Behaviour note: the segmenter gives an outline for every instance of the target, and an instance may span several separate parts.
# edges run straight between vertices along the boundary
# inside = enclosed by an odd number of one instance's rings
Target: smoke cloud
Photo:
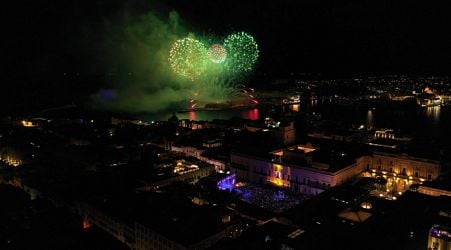
[[[190,35],[182,26],[177,12],[171,11],[167,17],[163,18],[152,12],[135,17],[127,14],[114,20],[104,20],[102,25],[104,32],[99,45],[104,51],[105,55],[110,61],[103,61],[108,67],[108,85],[92,97],[93,101],[97,106],[116,111],[131,112],[156,112],[185,106],[190,96],[195,91],[194,86],[185,79],[181,79],[172,72],[168,60],[168,54],[173,42],[182,37]]]
[[[243,83],[242,75],[227,73],[222,65],[210,63],[207,72],[197,79],[188,78],[176,73],[171,67],[168,57],[174,42],[182,38],[189,37],[203,41],[208,46],[217,42],[222,43],[222,39],[210,34],[197,37],[194,30],[186,28],[179,15],[176,11],[170,11],[167,15],[162,16],[155,12],[150,12],[143,14],[124,14],[114,18],[106,18],[96,30],[101,30],[98,46],[93,46],[93,48],[99,47],[99,53],[91,50],[90,54],[99,54],[100,58],[93,58],[96,63],[107,65],[108,81],[92,99],[94,106],[116,111],[133,113],[171,111],[186,109],[191,105],[190,99],[194,98],[198,106],[208,103],[221,103],[228,102],[231,97],[236,98],[240,93],[234,86]]]

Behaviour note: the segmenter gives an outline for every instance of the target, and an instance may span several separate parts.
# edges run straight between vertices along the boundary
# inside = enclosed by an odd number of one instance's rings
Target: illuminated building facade
[[[5,164],[11,167],[17,167],[30,162],[31,160],[29,155],[23,152],[24,151],[23,149],[19,149],[12,147],[0,147],[0,161],[1,161]]]
[[[295,192],[304,193],[314,195],[318,194],[331,187],[341,184],[358,175],[364,170],[363,166],[355,162],[339,168],[333,169],[329,164],[321,162],[315,161],[312,155],[317,149],[310,146],[298,145],[285,149],[277,150],[270,153],[273,159],[266,159],[239,153],[232,153],[231,158],[231,168],[237,175],[237,177],[246,178],[251,182],[263,184],[270,184],[289,189]]]
[[[442,226],[438,225],[434,225],[430,230],[429,232],[428,243],[428,250],[447,250],[451,249],[451,228],[449,228]]]
[[[189,166],[189,169],[185,169],[179,165],[179,172],[175,173],[175,176],[158,181],[151,182],[140,188],[142,190],[152,190],[167,186],[173,183],[178,182],[197,183],[201,179],[210,175],[215,172],[214,166],[197,167],[193,167]]]
[[[380,130],[376,130],[374,136],[374,138],[379,138],[390,139],[394,139],[395,137],[395,135],[393,129],[384,129]]]
[[[189,146],[178,146],[172,145],[167,149],[169,150],[176,153],[180,153],[185,155],[194,157],[204,162],[209,164],[214,165],[216,170],[224,170],[226,167],[226,163],[223,161],[209,157],[202,156],[205,151],[205,149],[199,149],[195,147]]]
[[[212,140],[208,140],[203,142],[202,145],[203,147],[208,148],[216,148],[222,146],[222,141],[219,139],[216,139]]]
[[[417,98],[417,104],[423,107],[437,106],[441,106],[443,103],[442,97],[434,94],[424,94],[418,97]]]
[[[333,162],[325,162],[320,159],[315,158],[314,152],[321,149],[314,148],[310,146],[300,145],[290,147],[270,152],[272,159],[243,154],[237,152],[231,153],[231,168],[238,178],[244,178],[254,183],[265,184],[270,184],[289,189],[295,192],[310,194],[317,194],[327,189],[341,184],[363,173],[366,177],[382,178],[386,180],[381,189],[385,192],[391,193],[391,196],[398,195],[406,190],[413,184],[420,184],[427,180],[434,180],[440,175],[440,163],[437,161],[409,156],[405,154],[391,154],[379,152],[375,152],[370,155],[363,155],[348,163],[340,166],[333,166]]]
[[[299,104],[300,102],[300,95],[294,95],[283,99],[282,102],[284,104]]]
[[[391,192],[403,192],[413,184],[420,184],[426,181],[430,181],[436,179],[440,174],[441,167],[438,161],[423,158],[413,157],[406,154],[394,154],[379,152],[375,152],[370,156],[365,156],[360,158],[357,162],[370,173],[372,177],[381,177],[387,180],[386,188]]]
[[[418,188],[418,192],[424,194],[432,196],[451,196],[451,191],[441,188],[431,187],[423,185],[419,187]]]

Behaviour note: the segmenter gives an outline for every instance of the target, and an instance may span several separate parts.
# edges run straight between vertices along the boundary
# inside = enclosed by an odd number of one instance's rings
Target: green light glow
[[[230,35],[225,39],[224,46],[228,54],[228,57],[226,61],[226,65],[229,70],[236,73],[243,72],[251,72],[259,56],[258,46],[254,38],[250,35],[244,32],[239,32]]]
[[[209,32],[195,33],[186,27],[177,12],[171,11],[166,17],[163,13],[149,12],[139,15],[121,15],[87,27],[89,33],[100,32],[95,49],[105,54],[92,68],[93,72],[98,71],[112,72],[116,76],[108,80],[108,85],[104,87],[114,93],[114,97],[108,97],[100,91],[92,96],[92,105],[122,112],[159,112],[177,108],[185,109],[192,93],[199,93],[195,98],[198,108],[207,103],[228,103],[248,97],[240,91],[240,84],[248,84],[248,77],[257,63],[259,53],[255,39],[243,32],[224,36],[220,36]]]
[[[227,54],[226,50],[225,49],[222,45],[218,44],[214,44],[209,48],[208,53],[208,55],[210,60],[215,63],[221,63],[225,61]]]
[[[192,38],[189,37],[177,40],[172,46],[169,56],[169,61],[171,66],[174,71],[182,76],[187,77],[191,79],[195,79],[201,75],[205,71],[208,61],[208,55],[207,50],[202,42]]]

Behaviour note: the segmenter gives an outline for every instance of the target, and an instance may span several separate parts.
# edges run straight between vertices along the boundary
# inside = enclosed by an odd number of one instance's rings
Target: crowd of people
[[[278,213],[282,212],[298,204],[307,197],[297,194],[292,193],[287,190],[282,190],[269,187],[258,186],[250,184],[247,185],[235,188],[236,192],[240,195],[242,200],[256,205],[270,211]]]

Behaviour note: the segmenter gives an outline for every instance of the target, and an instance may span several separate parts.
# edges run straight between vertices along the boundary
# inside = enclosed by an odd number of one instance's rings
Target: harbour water
[[[320,114],[323,119],[337,120],[343,121],[346,125],[371,125],[377,128],[391,128],[396,130],[405,135],[430,142],[442,144],[446,140],[450,140],[451,130],[451,106],[422,107],[415,105],[405,105],[397,103],[386,103],[358,105],[344,105],[332,100],[309,102],[308,103],[298,104],[283,107],[284,110],[289,109],[296,112],[306,111],[313,112]],[[236,117],[253,120],[262,119],[269,115],[282,109],[281,107],[265,106],[257,106],[259,107],[243,110],[207,110],[175,113],[179,119],[202,120],[225,119]],[[163,112],[145,115],[142,119],[147,120],[167,120],[172,114],[172,112]]]

